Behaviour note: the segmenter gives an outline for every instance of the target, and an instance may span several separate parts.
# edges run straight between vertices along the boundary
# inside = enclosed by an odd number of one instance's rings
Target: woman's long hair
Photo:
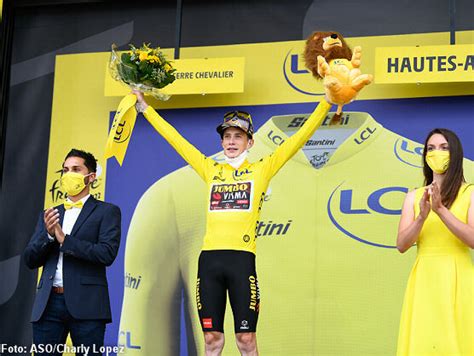
[[[423,170],[425,181],[425,187],[433,182],[433,172],[426,162],[427,146],[429,139],[435,134],[441,134],[447,141],[449,146],[450,162],[440,189],[441,196],[443,205],[449,209],[456,198],[462,183],[465,182],[463,171],[463,149],[460,141],[457,135],[453,132],[447,129],[441,128],[434,128],[428,135],[425,141],[423,155]]]

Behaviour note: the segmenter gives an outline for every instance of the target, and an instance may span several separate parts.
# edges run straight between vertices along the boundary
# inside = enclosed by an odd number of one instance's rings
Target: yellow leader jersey
[[[257,228],[259,251],[256,261],[262,300],[258,331],[258,345],[261,355],[323,355],[346,356],[395,355],[403,297],[410,271],[416,256],[416,248],[402,255],[395,248],[400,211],[407,191],[423,185],[422,168],[422,145],[386,129],[366,113],[347,112],[338,125],[329,125],[329,116],[302,148],[284,166],[272,180],[267,190]],[[195,301],[197,265],[208,214],[207,187],[192,168],[186,166],[160,179],[145,192],[135,210],[127,236],[125,260],[125,286],[120,328],[119,343],[125,345],[127,355],[179,355],[181,300],[183,294],[187,336],[188,355],[203,355],[204,344]],[[299,129],[309,115],[272,116],[255,134],[255,144],[248,156],[254,162],[270,154]],[[465,178],[474,182],[474,163],[465,159]],[[234,342],[227,342],[224,351],[225,355],[240,355]],[[232,318],[227,316],[224,327],[229,341],[233,334]],[[222,162],[224,154],[220,153],[212,158]]]
[[[206,231],[202,250],[241,250],[256,253],[256,228],[262,203],[270,180],[291,157],[302,147],[320,125],[332,106],[323,99],[299,131],[275,149],[273,153],[252,164],[246,160],[237,170],[228,164],[219,163],[205,156],[187,141],[150,106],[143,113],[153,126],[194,169],[207,185],[206,204],[207,220]]]

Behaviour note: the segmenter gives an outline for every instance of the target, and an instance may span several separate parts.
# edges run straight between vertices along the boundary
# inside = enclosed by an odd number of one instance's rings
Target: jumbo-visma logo
[[[324,91],[322,86],[322,82],[317,81],[305,67],[302,54],[291,49],[286,56],[283,63],[283,74],[288,84],[295,90],[303,94],[315,96],[324,95]]]
[[[422,168],[423,146],[419,144],[411,142],[402,138],[400,138],[395,141],[393,150],[395,155],[398,160],[412,167],[418,168]]]
[[[333,225],[347,237],[368,245],[381,248],[396,248],[396,233],[404,198],[408,191],[408,187],[394,186],[388,186],[372,189],[369,187],[352,188],[344,182],[336,187],[332,192],[328,200],[327,207],[327,213]]]

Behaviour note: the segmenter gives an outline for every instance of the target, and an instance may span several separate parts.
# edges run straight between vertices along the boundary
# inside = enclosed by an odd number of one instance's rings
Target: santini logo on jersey
[[[256,227],[256,237],[269,237],[282,236],[286,235],[290,228],[292,224],[292,220],[288,220],[287,222],[281,223],[275,222],[271,221],[258,221]]]
[[[309,116],[295,116],[288,125],[287,128],[298,128],[302,126],[307,120]],[[338,123],[331,125],[334,126],[345,126],[349,124],[349,120],[350,118],[349,114],[344,114],[343,112],[343,115],[341,119]],[[333,115],[328,115],[323,121],[321,125],[322,126],[329,126]]]
[[[395,231],[401,212],[401,207],[408,188],[399,186],[383,187],[372,191],[368,191],[351,189],[343,189],[344,181],[334,189],[329,198],[327,204],[327,210],[329,218],[335,227],[348,237],[362,243],[377,247],[386,248],[395,248],[393,234],[391,233],[381,233],[377,226],[383,227],[383,231]],[[372,226],[368,230],[367,226]]]
[[[307,141],[305,145],[306,147],[321,146],[335,146],[333,145],[337,142],[336,141],[334,138],[333,140],[329,139],[313,140],[311,139]]]
[[[133,277],[130,273],[126,273],[125,276],[125,280],[124,282],[125,288],[138,289],[141,281],[141,276],[138,276],[138,278]]]

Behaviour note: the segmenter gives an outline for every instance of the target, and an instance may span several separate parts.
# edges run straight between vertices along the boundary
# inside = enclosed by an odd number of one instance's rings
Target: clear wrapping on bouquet
[[[159,48],[151,48],[148,43],[138,48],[130,44],[130,50],[119,53],[115,44],[112,45],[111,56],[109,62],[109,70],[111,75],[114,79],[123,83],[130,87],[131,89],[138,90],[151,95],[160,100],[168,100],[170,95],[163,93],[162,89],[175,81],[175,70],[170,62],[166,58]]]

